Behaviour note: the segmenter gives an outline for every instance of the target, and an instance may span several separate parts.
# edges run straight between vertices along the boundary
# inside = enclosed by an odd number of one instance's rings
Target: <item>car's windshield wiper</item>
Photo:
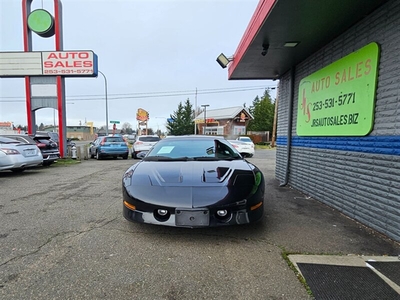
[[[211,157],[204,156],[200,157],[194,157],[193,160],[198,161],[211,161],[228,160],[233,160],[242,159],[239,157],[217,157],[213,156]]]
[[[216,161],[220,159],[214,156],[200,156],[198,157],[194,157],[193,160],[198,161]]]
[[[173,158],[165,156],[148,156],[141,159],[144,161],[186,161],[193,160],[192,158],[186,157],[179,157]]]

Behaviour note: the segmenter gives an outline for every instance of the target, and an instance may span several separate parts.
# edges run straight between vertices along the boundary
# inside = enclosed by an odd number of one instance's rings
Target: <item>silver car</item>
[[[5,137],[0,136],[0,170],[10,170],[14,172],[21,172],[30,167],[34,167],[43,164],[43,157],[40,150],[36,144],[25,144],[19,141]]]

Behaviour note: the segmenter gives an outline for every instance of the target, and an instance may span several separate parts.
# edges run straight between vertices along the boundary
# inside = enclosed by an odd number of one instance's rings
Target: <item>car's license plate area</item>
[[[177,208],[175,211],[175,220],[176,226],[186,226],[190,227],[195,226],[209,226],[209,210],[207,209],[181,209]]]
[[[29,150],[24,150],[24,156],[27,157],[34,156],[36,155],[36,151],[34,150],[27,149]]]

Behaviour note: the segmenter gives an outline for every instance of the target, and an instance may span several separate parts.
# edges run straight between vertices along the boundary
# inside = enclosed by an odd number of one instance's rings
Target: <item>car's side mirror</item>
[[[143,159],[145,157],[148,151],[143,151],[139,152],[136,156],[138,157],[136,158]]]

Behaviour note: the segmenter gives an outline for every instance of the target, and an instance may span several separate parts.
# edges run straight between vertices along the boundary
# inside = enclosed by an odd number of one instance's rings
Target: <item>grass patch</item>
[[[256,144],[255,147],[255,149],[274,149],[268,144],[269,145],[264,145]]]
[[[76,159],[68,158],[60,158],[62,159],[58,159],[57,162],[52,164],[52,166],[66,166],[75,165],[81,163],[81,161]]]
[[[301,254],[299,253],[290,253],[286,251],[283,247],[280,247],[282,251],[281,254],[283,258],[286,262],[291,270],[293,271],[300,282],[305,288],[307,292],[310,296],[314,298],[314,297],[310,288],[306,282],[306,281],[299,271],[297,269],[294,264],[290,261],[289,256],[290,255]]]

